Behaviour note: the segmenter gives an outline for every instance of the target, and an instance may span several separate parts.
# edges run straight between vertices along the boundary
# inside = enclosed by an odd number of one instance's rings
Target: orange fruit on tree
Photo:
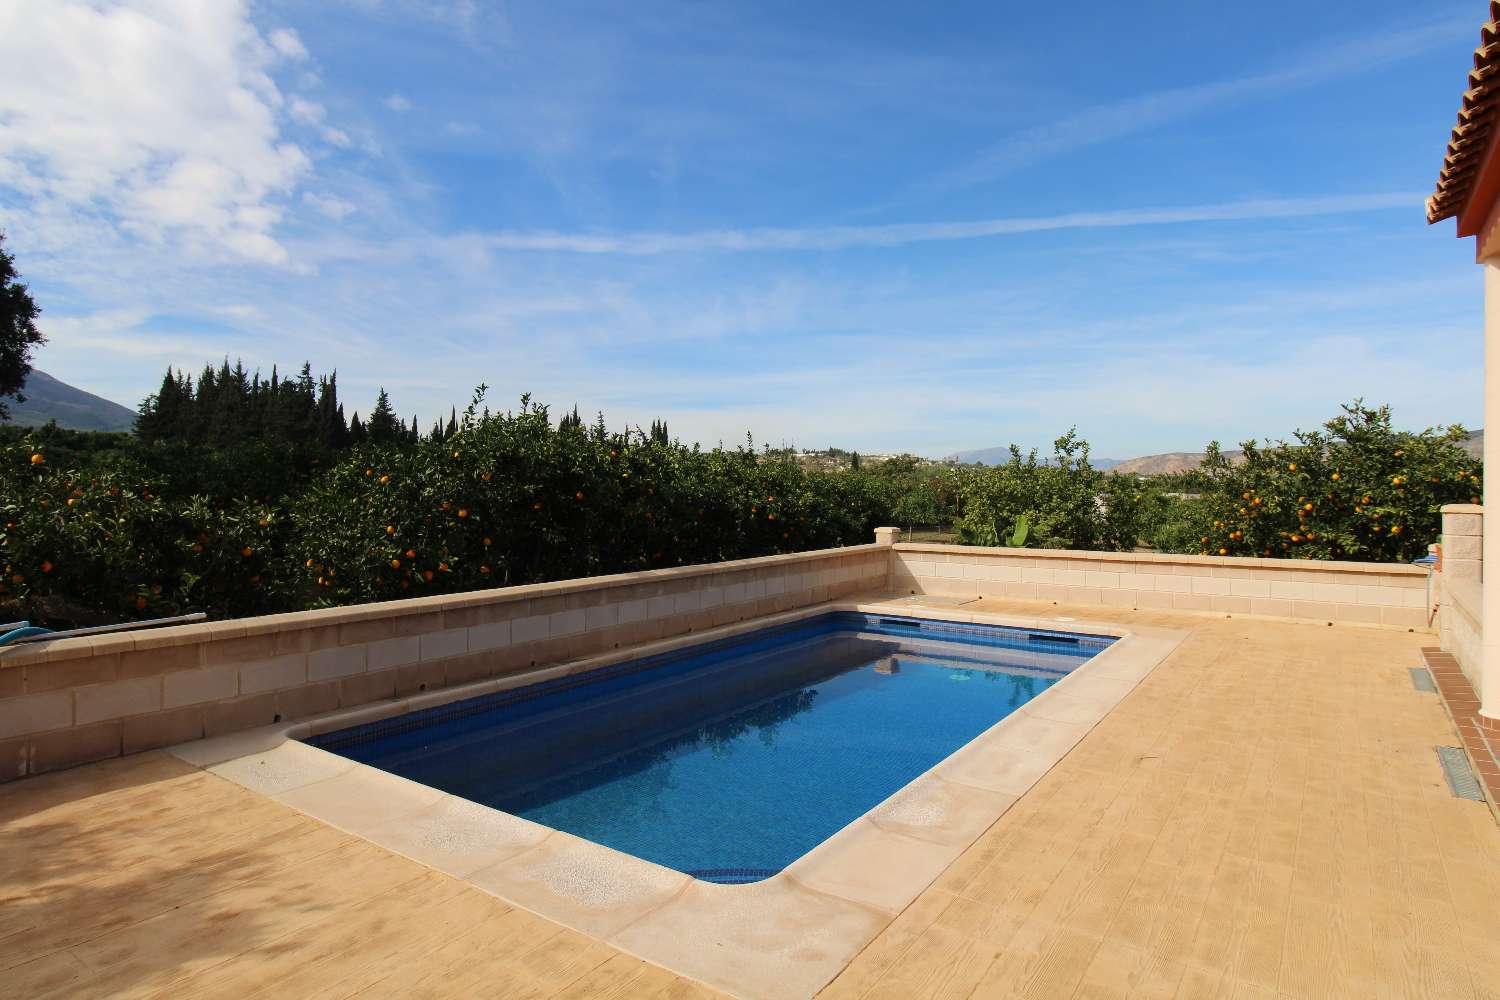
[[[467,509],[462,508],[461,507],[457,513],[459,518],[464,519],[468,517],[469,513]]]
[[[394,535],[395,531],[394,525],[387,525],[385,529],[387,535]]]
[[[407,557],[413,559],[417,556],[414,549],[409,549],[405,551]]]
[[[432,570],[423,570],[422,575],[424,581],[430,582],[434,579],[434,574]]]
[[[401,563],[399,559],[394,558],[390,560],[391,568],[396,569],[400,569]]]
[[[43,574],[47,574],[51,572],[53,568],[53,564],[49,561],[45,560],[41,563],[40,569]]]
[[[487,547],[492,544],[492,538],[486,537],[482,540],[482,544]]]
[[[382,475],[379,480],[380,485],[387,485],[390,481],[390,475]]]
[[[33,453],[30,458],[30,463],[34,466],[43,464],[45,460],[43,455],[40,453]]]
[[[241,549],[241,553],[242,557],[248,558],[253,555],[253,550],[247,546]]]
[[[1221,547],[1218,551],[1219,556],[1224,556],[1228,554],[1227,548]]]

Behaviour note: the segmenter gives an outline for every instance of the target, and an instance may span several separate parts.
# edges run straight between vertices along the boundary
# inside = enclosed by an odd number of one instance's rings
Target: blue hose
[[[0,635],[0,647],[19,639],[40,635],[50,634],[52,630],[36,626],[32,626],[26,622],[21,622],[20,626]]]

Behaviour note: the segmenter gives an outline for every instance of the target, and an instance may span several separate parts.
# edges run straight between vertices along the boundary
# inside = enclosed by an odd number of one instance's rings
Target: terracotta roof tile
[[[1474,52],[1474,68],[1468,76],[1468,87],[1463,95],[1457,123],[1452,131],[1434,193],[1426,202],[1428,222],[1433,223],[1456,216],[1462,211],[1471,186],[1488,149],[1500,101],[1500,0],[1490,2],[1490,21],[1481,27],[1481,44]]]

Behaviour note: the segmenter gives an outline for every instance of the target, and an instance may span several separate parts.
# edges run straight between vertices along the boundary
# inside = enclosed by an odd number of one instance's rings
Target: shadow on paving
[[[257,801],[229,783],[162,753],[148,753],[0,786],[0,980],[6,997],[105,995],[157,989],[254,947],[271,957],[289,930],[337,907],[323,900],[327,867],[345,864],[367,846],[273,803]]]

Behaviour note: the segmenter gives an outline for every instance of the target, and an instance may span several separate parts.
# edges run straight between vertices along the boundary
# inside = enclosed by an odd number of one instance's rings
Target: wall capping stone
[[[894,547],[897,552],[923,552],[973,556],[994,555],[1031,559],[1053,559],[1129,563],[1174,564],[1228,568],[1254,567],[1258,568],[1337,573],[1341,572],[1368,573],[1399,576],[1425,577],[1425,568],[1403,563],[1385,563],[1264,558],[1257,557],[1210,556],[1148,552],[1104,552],[1084,550],[989,547],[934,543],[899,543]]]

